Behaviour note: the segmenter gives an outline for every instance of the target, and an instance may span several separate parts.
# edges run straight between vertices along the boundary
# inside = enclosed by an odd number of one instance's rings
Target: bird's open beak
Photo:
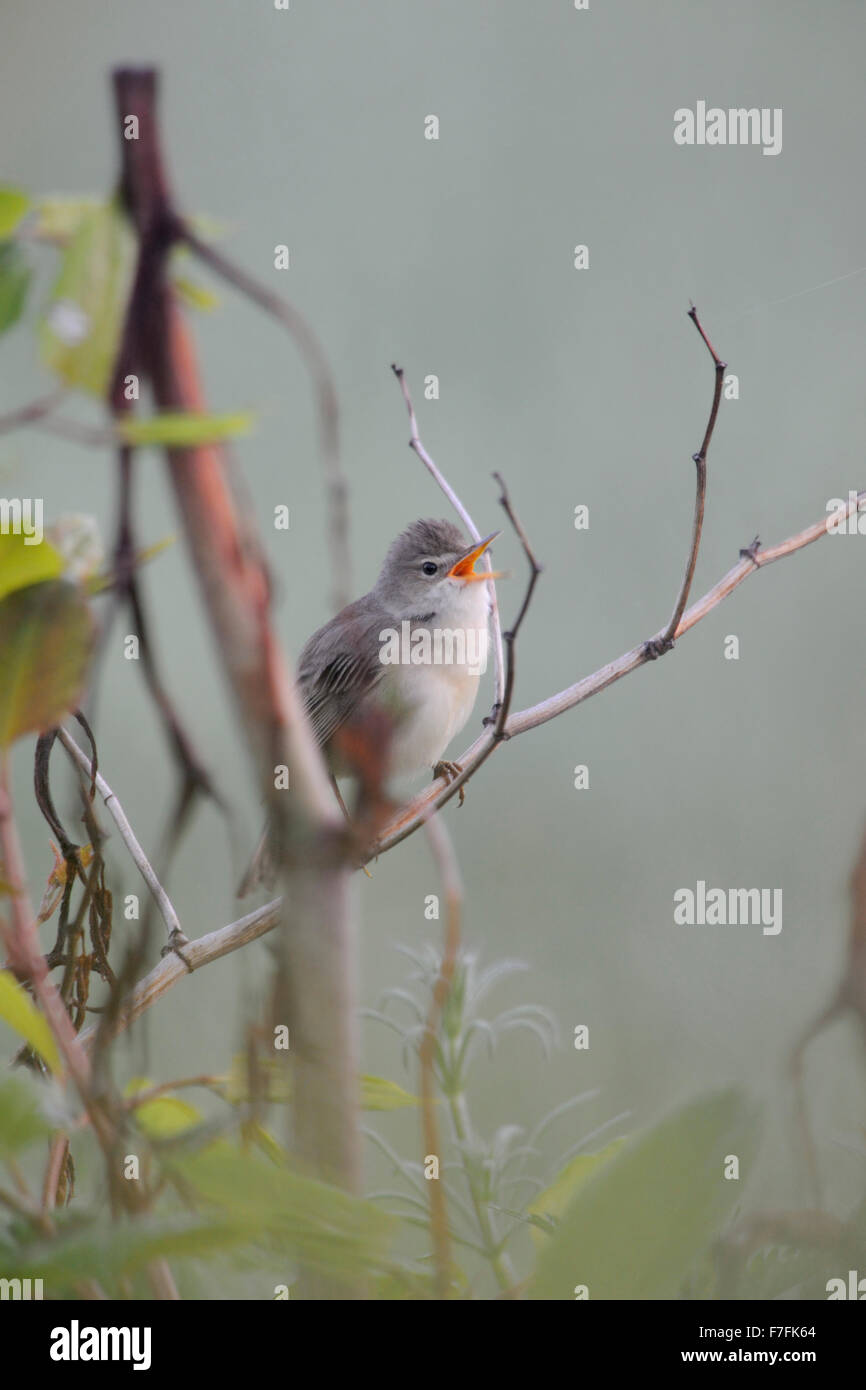
[[[466,582],[481,581],[493,578],[503,577],[502,572],[491,572],[484,570],[476,573],[474,566],[494,539],[502,533],[498,531],[487,536],[467,550],[455,563],[447,576]]]

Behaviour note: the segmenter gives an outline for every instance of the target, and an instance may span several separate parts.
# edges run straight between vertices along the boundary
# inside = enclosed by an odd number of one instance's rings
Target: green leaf
[[[395,1220],[371,1203],[329,1185],[297,1174],[254,1153],[240,1151],[221,1139],[196,1154],[181,1154],[166,1163],[183,1180],[187,1199],[192,1192],[225,1222],[245,1232],[249,1241],[279,1249],[284,1256],[290,1252],[313,1268],[344,1280],[391,1266],[387,1252],[395,1229]]]
[[[0,333],[7,331],[19,320],[23,311],[32,276],[32,269],[25,255],[19,246],[9,241],[0,242]]]
[[[119,1295],[112,1281],[135,1273],[156,1258],[182,1259],[206,1257],[244,1243],[244,1232],[237,1226],[205,1216],[176,1213],[164,1216],[148,1212],[134,1222],[125,1224],[99,1216],[96,1220],[61,1231],[55,1239],[37,1241],[23,1248],[18,1256],[18,1267],[24,1275],[41,1279],[54,1298],[80,1295],[81,1281],[90,1278],[98,1280],[100,1287]]]
[[[24,733],[42,731],[56,725],[77,702],[83,686],[93,638],[93,622],[83,595],[77,587],[62,580],[51,580],[14,591],[0,601],[0,747],[7,746]]]
[[[218,307],[220,302],[218,296],[197,283],[182,276],[174,276],[172,283],[180,298],[187,306],[202,312],[209,312]]]
[[[68,384],[103,398],[107,390],[117,351],[133,271],[135,238],[115,202],[83,209],[77,227],[63,253],[60,273],[53,291],[51,304],[39,331],[44,361]]]
[[[172,413],[168,412],[146,419],[120,419],[116,423],[118,433],[123,440],[136,446],[189,447],[213,443],[247,434],[253,426],[254,416],[249,412],[237,412],[225,414]]]
[[[31,1074],[22,1074],[4,1077],[0,1082],[0,1158],[11,1158],[50,1133],[52,1128],[43,1110],[39,1088],[44,1086]]]
[[[63,560],[57,549],[44,539],[37,544],[27,544],[28,537],[23,534],[3,533],[0,537],[0,600],[12,592],[46,580],[59,578],[63,570]],[[0,520],[6,526],[16,522],[15,514],[0,503]]]
[[[54,1073],[58,1074],[63,1070],[54,1038],[46,1021],[24,989],[6,969],[0,972],[0,1018],[39,1054]],[[3,1135],[2,1113],[0,1114],[0,1143]]]
[[[579,1154],[567,1163],[548,1188],[538,1194],[527,1208],[527,1214],[542,1219],[533,1223],[536,1229],[549,1232],[555,1229],[555,1223],[563,1214],[584,1182],[610,1160],[622,1147],[626,1140],[621,1138],[614,1141],[596,1154]]]
[[[541,1300],[573,1299],[576,1286],[587,1285],[590,1299],[655,1300],[674,1298],[693,1261],[717,1235],[724,1220],[738,1199],[757,1145],[757,1117],[738,1090],[719,1091],[686,1105],[652,1129],[629,1140],[622,1150],[582,1182],[552,1237],[543,1244],[530,1297]],[[727,1180],[723,1175],[727,1155],[738,1155],[742,1181]]]
[[[157,1140],[173,1137],[201,1123],[203,1118],[202,1113],[194,1106],[178,1097],[164,1094],[145,1101],[134,1108],[133,1114],[138,1125],[147,1136]],[[154,1084],[149,1078],[137,1077],[130,1080],[124,1088],[124,1096],[128,1098],[151,1089]]]
[[[79,229],[85,217],[91,214],[102,205],[98,200],[91,198],[84,199],[80,198],[55,196],[39,199],[36,203],[32,228],[32,235],[38,239],[62,244],[69,241]]]
[[[8,186],[0,186],[0,240],[4,240],[13,235],[19,224],[30,208],[31,202],[29,196],[19,189]]]
[[[253,1095],[250,1085],[247,1055],[242,1053],[233,1057],[229,1072],[215,1081],[225,1100],[232,1104],[247,1103],[254,1099],[281,1104],[291,1101],[290,1079],[285,1064],[277,1058],[259,1059],[256,1064],[257,1096]],[[383,1111],[414,1107],[420,1103],[418,1098],[387,1079],[363,1074],[359,1079],[362,1109]]]
[[[386,1111],[414,1107],[420,1104],[419,1098],[409,1093],[392,1081],[371,1075],[361,1075],[361,1105],[364,1110]]]

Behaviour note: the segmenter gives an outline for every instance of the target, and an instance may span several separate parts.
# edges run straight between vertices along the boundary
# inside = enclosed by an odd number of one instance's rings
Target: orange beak
[[[503,572],[475,571],[474,566],[491,543],[501,532],[497,531],[488,535],[479,542],[475,544],[457,560],[447,576],[464,582],[481,581],[493,578],[503,577]]]

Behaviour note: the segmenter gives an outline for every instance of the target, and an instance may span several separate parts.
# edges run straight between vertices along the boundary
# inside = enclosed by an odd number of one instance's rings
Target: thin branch
[[[651,660],[643,642],[622,657],[539,704],[513,714],[506,721],[505,730],[511,737],[531,730],[591,697]],[[769,549],[744,551],[740,562],[685,613],[675,636],[680,637],[704,618],[756,570],[795,553],[828,533],[826,518]],[[190,942],[183,951],[194,971],[272,931],[280,923],[281,899],[277,898],[244,918]],[[451,798],[453,785],[438,779],[395,815],[376,849],[379,854],[386,852],[430,820],[437,810]],[[136,986],[116,1031],[127,1027],[188,972],[176,956],[170,953]],[[470,776],[480,764],[478,760],[485,749],[497,747],[490,732],[485,732],[459,760]],[[866,490],[862,491],[832,518],[840,522],[866,503]],[[96,1033],[96,1024],[81,1033],[81,1044],[91,1046]]]
[[[191,940],[184,948],[184,955],[190,970],[194,971],[239,949],[281,925],[282,901],[278,898],[244,917],[222,928]],[[112,1026],[112,1036],[126,1029],[175,984],[187,975],[188,969],[175,953],[169,953],[135,986]],[[99,1025],[94,1022],[78,1036],[82,1047],[91,1049],[95,1041]]]
[[[114,1140],[114,1127],[107,1114],[95,1101],[92,1093],[90,1064],[62,1000],[48,972],[48,966],[40,948],[36,923],[26,886],[24,862],[9,790],[8,753],[5,749],[0,752],[0,852],[9,889],[12,921],[9,926],[0,918],[0,933],[11,967],[18,976],[29,980],[67,1069],[91,1121],[103,1151],[110,1154]]]
[[[58,389],[12,411],[0,416],[0,433],[10,432],[22,426],[45,420],[66,395],[65,389]]]
[[[215,273],[283,325],[295,342],[312,380],[318,407],[320,450],[328,498],[330,561],[333,589],[332,603],[337,612],[351,601],[351,577],[347,481],[340,464],[338,413],[336,389],[330,367],[316,335],[304,316],[288,302],[197,236],[186,222],[178,222],[176,229],[177,237]]]
[[[160,883],[142,848],[116,795],[99,772],[93,770],[91,760],[62,726],[58,731],[58,737],[81,771],[87,783],[93,782],[117,827],[121,837],[156,902],[167,930],[169,945],[173,948],[187,945],[188,939],[182,930],[178,916],[165,890]]]
[[[515,624],[506,636],[508,651],[502,701],[498,704],[495,715],[484,721],[492,731],[481,736],[457,765],[461,770],[447,783],[445,794],[436,792],[439,778],[434,782],[426,795],[418,797],[395,818],[401,823],[408,812],[413,811],[412,825],[402,833],[392,834],[391,827],[386,828],[387,844],[381,836],[370,850],[369,858],[376,857],[386,848],[390,848],[411,833],[456,794],[501,743],[512,736],[508,724],[514,685],[515,661],[515,639],[527,611],[541,569],[534,556],[522,526],[513,510],[510,499],[499,475],[493,475],[498,478],[502,491],[500,501],[517,533],[529,561],[530,575],[524,597]]]
[[[768,565],[793,554],[828,534],[828,520],[840,524],[861,507],[866,507],[866,489],[850,499],[844,507],[774,546],[761,550],[757,541],[742,551],[740,560],[708,591],[684,613],[674,634],[675,640],[681,637],[711,612],[752,574]],[[504,732],[512,738],[538,727],[597,694],[653,659],[649,649],[654,641],[661,643],[666,631],[665,627],[649,642],[644,641],[617,659],[539,703],[510,715],[505,722]],[[490,733],[484,732],[459,758],[463,772],[449,783],[441,778],[430,784],[392,818],[375,847],[374,854],[382,854],[415,832],[431,813],[445,805],[486,759],[495,744]]]
[[[502,477],[497,471],[492,474],[500,485],[501,493],[499,500],[521,543],[530,568],[530,577],[519,612],[512,626],[503,636],[508,648],[508,661],[504,690],[494,726],[493,737],[497,742],[508,736],[504,731],[513,696],[516,666],[515,651],[516,639],[532,598],[537,580],[543,569],[536,559],[523,526],[513,508],[507,487]]]
[[[472,540],[480,541],[481,534],[468,511],[424,447],[419,436],[417,421],[411,396],[403,369],[392,362],[392,369],[399,383],[410,421],[410,436],[409,445],[420,459],[465,525]],[[501,708],[504,690],[504,663],[503,640],[497,595],[494,581],[490,579],[487,584],[490,599],[491,623],[493,628],[495,675],[495,707],[497,711]],[[483,563],[488,572],[492,572],[492,564],[489,553],[485,552]]]
[[[707,474],[706,460],[720,405],[726,363],[720,359],[701,324],[695,306],[691,305],[688,314],[712,357],[714,365],[714,391],[707,425],[700,450],[692,456],[696,467],[696,493],[691,545],[685,573],[673,614],[661,639],[653,639],[650,645],[650,655],[659,656],[670,650],[688,600],[695,571],[702,533],[706,494]]]

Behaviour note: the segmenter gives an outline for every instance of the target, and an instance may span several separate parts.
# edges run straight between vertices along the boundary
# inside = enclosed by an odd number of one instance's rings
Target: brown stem
[[[297,692],[271,627],[269,578],[249,515],[241,515],[218,447],[167,450],[169,474],[181,514],[187,542],[224,669],[277,833],[286,890],[284,918],[292,927],[283,933],[281,970],[294,1067],[293,1115],[298,1156],[320,1175],[356,1189],[360,1184],[354,938],[348,902],[348,867],[335,855],[322,852],[343,836],[325,771]],[[160,409],[205,410],[192,341],[164,276],[165,252],[181,224],[172,208],[159,149],[155,73],[121,70],[114,75],[118,116],[136,114],[145,139],[121,142],[124,199],[140,236],[138,284],[146,284],[136,325],[141,355]],[[274,792],[274,770],[278,765],[290,768],[292,794]]]
[[[431,817],[426,826],[433,854],[441,873],[446,902],[446,930],[440,969],[433,987],[431,1003],[419,1050],[420,1089],[422,1128],[425,1156],[436,1156],[442,1166],[443,1159],[435,1093],[434,1061],[443,1010],[452,987],[460,944],[462,888],[456,856],[446,829],[436,817]],[[444,1183],[441,1176],[429,1181],[430,1225],[433,1242],[437,1295],[441,1300],[447,1298],[451,1283],[451,1246]]]

